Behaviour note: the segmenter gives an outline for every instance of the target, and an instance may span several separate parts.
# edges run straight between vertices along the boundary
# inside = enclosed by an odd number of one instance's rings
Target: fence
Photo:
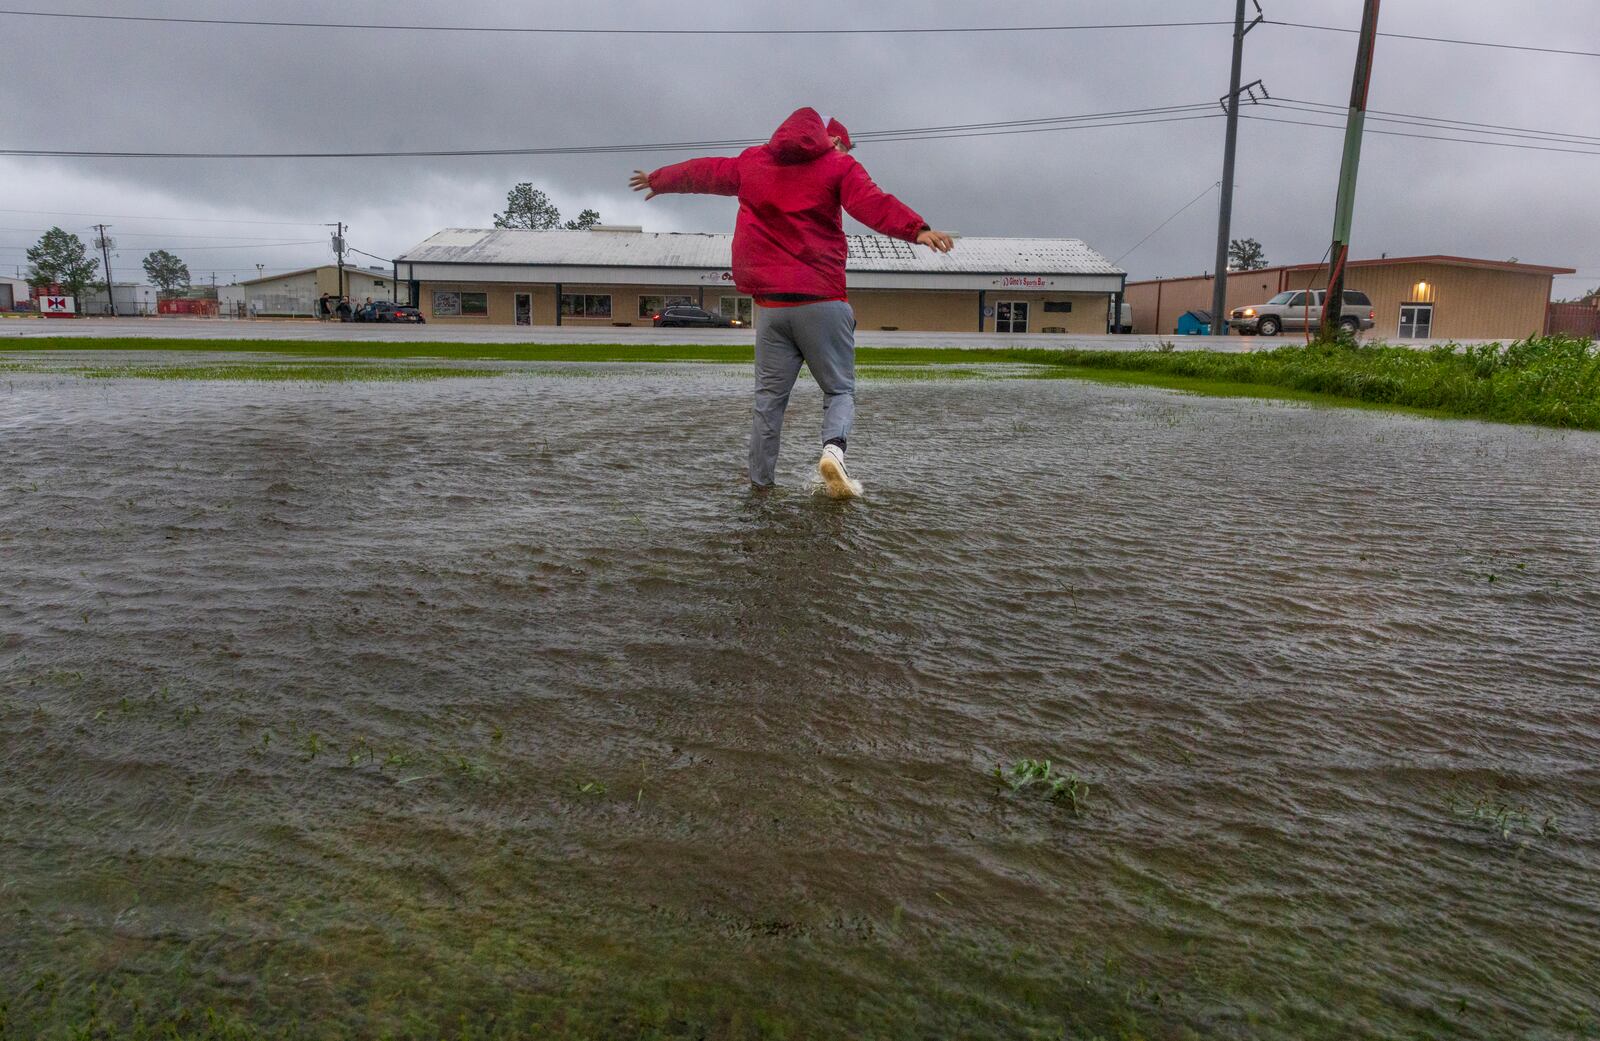
[[[1563,334],[1600,340],[1600,307],[1579,303],[1551,303],[1548,308],[1546,330],[1547,334]]]
[[[164,315],[185,315],[211,317],[217,317],[219,309],[217,300],[198,298],[172,298],[158,300],[158,313]]]

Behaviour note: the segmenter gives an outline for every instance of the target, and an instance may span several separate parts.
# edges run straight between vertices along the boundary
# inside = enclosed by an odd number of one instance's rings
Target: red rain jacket
[[[840,214],[841,207],[857,220],[883,234],[912,242],[928,225],[916,212],[877,187],[857,160],[835,150],[818,113],[809,107],[798,109],[783,122],[766,145],[750,147],[736,157],[700,158],[665,167],[650,173],[650,189],[657,193],[695,193],[737,196],[740,203],[733,243],[733,273],[738,290],[757,296],[799,294],[827,299],[845,298],[847,245]]]

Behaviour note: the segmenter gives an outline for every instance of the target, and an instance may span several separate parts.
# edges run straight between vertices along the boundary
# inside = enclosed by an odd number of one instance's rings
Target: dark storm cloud
[[[1228,31],[1222,28],[1019,35],[820,37],[594,37],[393,33],[70,22],[0,16],[0,49],[12,118],[4,136],[11,145],[85,148],[295,150],[538,146],[764,135],[796,105],[811,104],[861,130],[1038,117],[1211,100],[1227,89]],[[646,205],[625,190],[627,170],[681,158],[651,153],[569,158],[256,162],[20,159],[0,162],[8,208],[351,222],[353,244],[388,257],[445,225],[486,225],[513,181],[534,180],[571,213],[592,205],[609,220],[671,231],[731,228],[729,200],[664,198]],[[1115,258],[1219,176],[1222,122],[1214,121],[862,146],[858,154],[878,181],[943,226],[967,233],[1078,236]],[[1600,284],[1595,191],[1600,158],[1373,136],[1366,139],[1355,233],[1356,255],[1444,252],[1572,265]],[[212,16],[430,22],[612,26],[1009,24],[1229,18],[1228,0],[1132,0],[1114,5],[1069,2],[857,4],[825,0],[805,6],[716,2],[691,7],[597,1],[586,5],[348,3],[337,5],[240,0],[205,8]],[[1599,135],[1600,61],[1384,39],[1379,41],[1372,108]],[[1260,238],[1272,260],[1317,260],[1328,242],[1340,148],[1338,132],[1247,120],[1242,127],[1234,233]],[[1535,7],[1455,0],[1409,0],[1384,7],[1384,30],[1559,46],[1600,39],[1600,6],[1589,0],[1550,0]],[[1354,37],[1263,25],[1248,38],[1245,79],[1262,78],[1275,95],[1342,104],[1348,97]],[[118,264],[125,271],[147,248],[165,244],[218,277],[323,260],[322,246],[183,249],[228,241],[176,236],[223,235],[321,239],[320,229],[113,221],[124,238]],[[1123,262],[1137,276],[1198,272],[1211,266],[1216,204],[1209,195]],[[1270,18],[1355,26],[1360,3],[1262,0]],[[0,242],[17,248],[51,218],[4,213]],[[72,10],[193,15],[192,4],[87,4]],[[0,251],[0,271],[22,262],[20,249]],[[79,231],[92,217],[55,219]]]

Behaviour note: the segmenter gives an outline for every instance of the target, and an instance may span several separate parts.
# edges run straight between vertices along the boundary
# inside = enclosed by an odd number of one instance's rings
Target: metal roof
[[[732,234],[720,233],[658,233],[630,231],[587,231],[453,228],[442,230],[398,257],[396,262],[581,267],[676,268],[723,271],[731,266]],[[895,239],[871,235],[848,235],[847,271],[861,272],[957,274],[1122,275],[1122,271],[1080,240],[1065,238],[960,237],[952,254],[942,254]]]
[[[1387,267],[1424,264],[1485,269],[1506,272],[1538,275],[1575,274],[1572,268],[1446,255],[1419,255],[1372,258],[1347,261],[1347,268],[1372,267]],[[1326,262],[1271,266],[1247,270],[1229,270],[1228,279],[1259,276],[1283,272],[1301,273],[1322,271],[1327,267]],[[1212,274],[1163,277],[1128,282],[1129,287],[1182,281],[1211,280]]]
[[[264,275],[254,279],[235,280],[232,284],[242,286],[275,281],[324,270],[337,271],[338,264],[324,264],[319,266],[283,271],[271,276]],[[344,270],[347,277],[352,274],[359,274],[376,279],[388,280],[392,278],[392,271],[346,264]]]

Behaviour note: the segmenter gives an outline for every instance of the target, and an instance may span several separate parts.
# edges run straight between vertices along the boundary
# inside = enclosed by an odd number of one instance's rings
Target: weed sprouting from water
[[[998,765],[993,773],[997,783],[1014,792],[1037,787],[1045,791],[1047,799],[1068,808],[1075,818],[1084,816],[1088,809],[1089,784],[1074,773],[1056,773],[1050,760],[1025,759],[1018,760],[1008,771]]]
[[[1487,828],[1499,836],[1502,841],[1511,841],[1514,835],[1520,834],[1541,838],[1556,834],[1560,827],[1555,814],[1542,814],[1511,802],[1501,793],[1496,792],[1472,798],[1459,794],[1452,799],[1451,810],[1455,817],[1464,822]]]
[[[365,738],[359,735],[349,747],[347,755],[347,766],[353,770],[363,762],[370,763],[375,760],[375,752]]]

